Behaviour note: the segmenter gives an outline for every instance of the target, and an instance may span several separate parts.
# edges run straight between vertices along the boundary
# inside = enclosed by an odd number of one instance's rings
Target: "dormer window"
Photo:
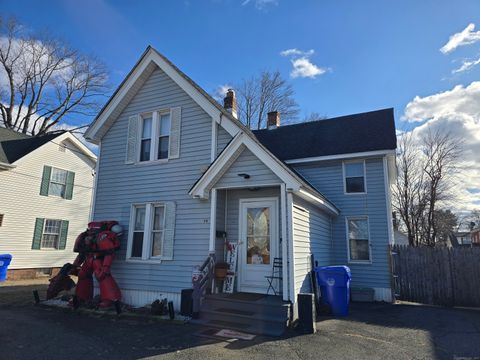
[[[346,194],[359,194],[366,193],[365,160],[359,161],[343,162],[344,184],[344,190]]]

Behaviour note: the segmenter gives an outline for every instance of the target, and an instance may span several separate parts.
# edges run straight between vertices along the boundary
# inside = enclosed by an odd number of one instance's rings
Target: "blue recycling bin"
[[[13,257],[9,254],[0,254],[0,281],[5,281],[7,277],[7,270],[12,258]]]
[[[349,290],[351,278],[351,272],[348,266],[327,266],[323,267],[319,267],[315,268],[318,284],[320,287],[322,299],[322,303],[330,306],[333,316],[344,316],[348,315],[349,308],[350,294]]]

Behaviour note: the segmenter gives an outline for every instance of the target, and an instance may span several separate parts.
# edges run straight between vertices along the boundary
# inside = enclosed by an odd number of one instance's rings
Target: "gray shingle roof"
[[[293,159],[374,151],[381,150],[396,150],[396,136],[393,109],[385,109],[304,123],[284,126],[269,130],[259,130],[253,131],[258,140],[278,158],[283,161]]]
[[[64,133],[63,131],[60,132],[50,133],[46,135],[38,137],[34,137],[16,132],[12,130],[0,127],[0,163],[12,164],[14,162]]]

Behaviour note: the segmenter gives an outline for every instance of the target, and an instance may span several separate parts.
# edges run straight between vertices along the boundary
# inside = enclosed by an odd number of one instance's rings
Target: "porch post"
[[[210,197],[211,201],[210,204],[211,208],[210,215],[210,231],[209,248],[209,252],[210,254],[215,253],[216,228],[216,218],[217,196],[217,191],[214,187],[211,191]]]
[[[290,294],[289,299],[292,303],[296,303],[295,288],[295,264],[294,259],[295,261],[294,250],[294,240],[293,217],[293,196],[291,192],[287,192],[287,209],[286,214],[287,212],[288,226],[288,240],[289,238],[288,247],[288,253],[289,257],[288,262],[289,266],[288,270],[289,278],[289,290]]]
[[[283,278],[282,287],[282,295],[284,301],[288,301],[288,290],[289,286],[288,275],[288,255],[287,246],[288,240],[287,229],[286,192],[286,186],[283,182],[280,186],[280,211],[281,225],[282,261],[282,280]]]

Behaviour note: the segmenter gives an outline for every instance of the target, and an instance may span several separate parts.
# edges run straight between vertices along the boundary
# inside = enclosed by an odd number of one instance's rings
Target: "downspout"
[[[97,187],[99,170],[99,166],[101,154],[101,140],[98,145],[98,155],[97,160],[95,166],[95,170],[93,183],[93,187],[91,197],[91,202],[89,218],[89,222],[93,221],[94,215],[95,205],[96,201]]]

